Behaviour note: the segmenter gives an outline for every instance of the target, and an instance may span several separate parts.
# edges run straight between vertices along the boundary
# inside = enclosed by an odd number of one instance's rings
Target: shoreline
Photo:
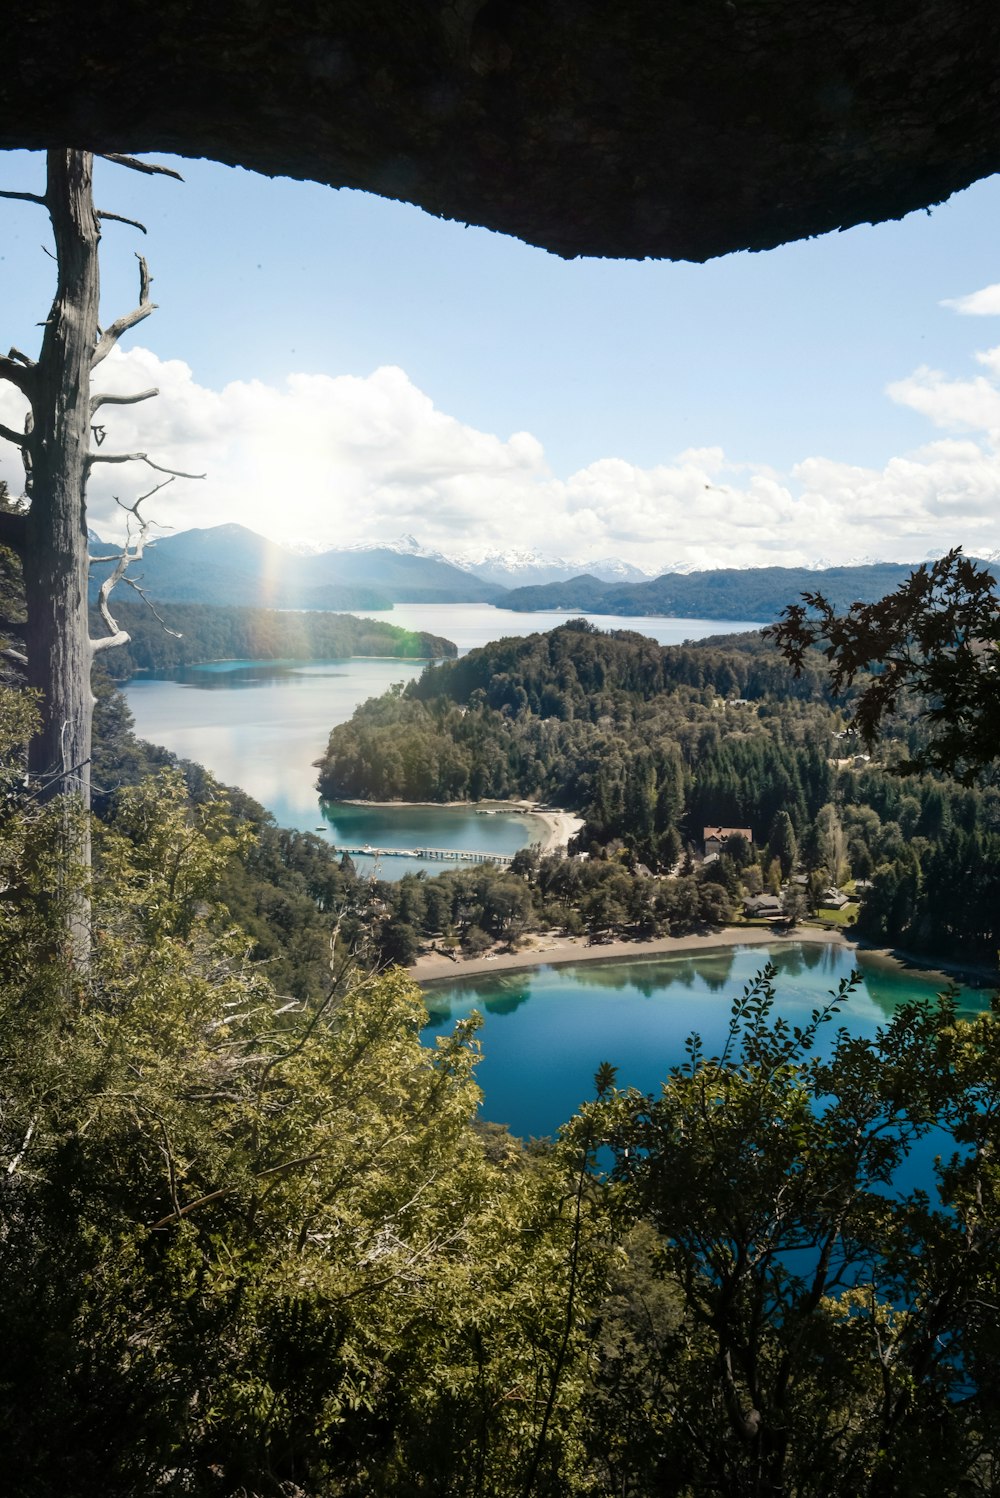
[[[369,808],[397,808],[414,807],[434,809],[452,809],[476,812],[534,816],[542,823],[543,831],[540,839],[532,838],[525,846],[535,846],[542,855],[568,846],[571,839],[584,824],[583,818],[573,812],[527,800],[498,801],[486,799],[479,801],[373,800],[357,798],[339,798],[335,800],[323,798],[330,805],[345,805]]]
[[[788,932],[758,927],[729,926],[681,936],[634,940],[622,939],[591,945],[586,937],[553,936],[536,933],[527,938],[532,944],[516,952],[495,952],[472,958],[451,958],[438,951],[423,953],[406,972],[421,987],[444,981],[479,977],[499,972],[518,972],[544,966],[570,966],[593,961],[640,961],[647,958],[736,946],[761,946],[792,941],[838,946],[853,951],[861,951],[890,970],[917,970],[940,980],[945,987],[951,981],[963,981],[968,987],[1000,988],[1000,974],[974,965],[946,964],[935,958],[924,959],[903,951],[873,947],[845,936],[840,929],[800,924]]]
[[[854,948],[856,944],[847,940],[838,930],[812,929],[805,935],[800,927],[788,935],[759,927],[746,928],[730,926],[704,932],[639,940],[620,939],[591,945],[585,936],[571,937],[536,934],[528,938],[534,945],[512,953],[495,953],[473,958],[453,960],[439,952],[423,953],[406,972],[421,986],[444,980],[502,972],[522,971],[542,966],[563,966],[598,960],[613,961],[630,960],[731,946],[772,944],[777,940],[811,940]]]

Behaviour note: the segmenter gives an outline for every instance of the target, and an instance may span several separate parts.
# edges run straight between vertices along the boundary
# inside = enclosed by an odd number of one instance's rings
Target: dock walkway
[[[478,864],[491,863],[504,867],[510,865],[513,855],[472,850],[429,848],[397,848],[365,846],[347,846],[336,844],[336,851],[354,856],[418,858],[428,860],[469,862]]]

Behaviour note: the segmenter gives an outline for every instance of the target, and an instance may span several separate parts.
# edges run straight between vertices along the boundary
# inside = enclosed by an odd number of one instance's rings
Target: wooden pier
[[[347,846],[336,844],[335,852],[373,858],[390,857],[410,858],[451,862],[459,861],[477,864],[492,863],[503,867],[510,866],[513,855],[479,851],[435,848],[397,848],[365,846]]]

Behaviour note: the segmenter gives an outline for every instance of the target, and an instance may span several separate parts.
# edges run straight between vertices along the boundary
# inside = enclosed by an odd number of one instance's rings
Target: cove
[[[263,804],[281,826],[324,835],[339,846],[464,848],[508,855],[540,837],[542,831],[532,818],[512,813],[479,818],[474,808],[366,806],[319,802],[314,763],[325,748],[331,728],[348,720],[360,703],[420,674],[427,662],[400,658],[354,658],[316,661],[244,660],[211,662],[164,674],[142,673],[123,685],[139,736],[204,766],[224,784],[239,786]],[[384,619],[409,629],[425,630],[455,641],[461,654],[503,636],[525,636],[566,622],[566,613],[519,614],[489,605],[398,605]],[[629,628],[667,644],[760,628],[751,622],[664,618],[624,618],[594,615],[591,620],[602,629]],[[448,864],[411,858],[384,858],[377,869],[381,878],[397,879],[410,871],[440,872]],[[375,869],[372,859],[354,859],[361,874]]]
[[[856,966],[863,980],[837,1018],[823,1028],[820,1051],[841,1024],[854,1034],[871,1037],[902,1001],[932,997],[943,985],[931,975],[898,968],[879,954],[806,941],[773,947],[728,947],[644,958],[548,967],[428,985],[423,993],[430,1017],[423,1038],[430,1040],[476,1009],[484,1018],[480,1034],[483,1056],[476,1075],[483,1091],[482,1116],[523,1137],[551,1135],[593,1092],[593,1074],[603,1060],[618,1068],[617,1084],[655,1093],[671,1067],[685,1059],[684,1042],[693,1031],[701,1035],[705,1054],[717,1054],[724,1043],[733,1000],[769,959],[777,968],[775,1015],[801,1027]],[[968,1011],[988,1008],[989,992],[963,988],[960,1003]]]
[[[543,834],[537,819],[512,812],[480,817],[473,807],[366,805],[320,802],[314,765],[334,724],[348,720],[358,703],[420,673],[427,662],[397,659],[356,658],[324,661],[223,661],[188,667],[162,676],[144,675],[128,682],[126,693],[139,735],[207,767],[223,784],[238,785],[269,809],[280,825],[325,836],[337,846],[472,849],[508,856]],[[379,859],[378,876],[392,881],[411,871],[441,872],[448,863],[408,857]],[[376,860],[357,855],[353,860],[362,875],[376,871]]]

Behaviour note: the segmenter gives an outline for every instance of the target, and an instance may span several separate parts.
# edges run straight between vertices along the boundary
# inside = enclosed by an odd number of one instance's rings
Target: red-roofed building
[[[730,838],[744,838],[748,844],[753,842],[752,828],[716,827],[705,827],[703,831],[704,853],[706,857],[716,856],[725,850],[726,845]]]

